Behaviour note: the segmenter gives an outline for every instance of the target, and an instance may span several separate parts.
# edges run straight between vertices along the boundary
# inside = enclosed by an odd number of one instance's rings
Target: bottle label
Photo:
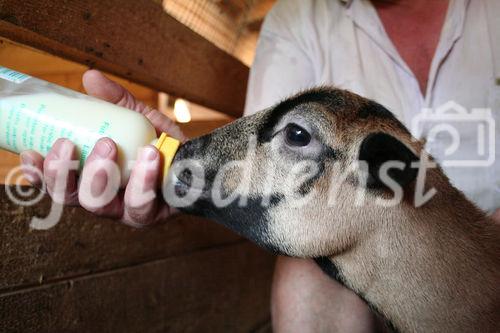
[[[28,96],[24,95],[7,98],[0,100],[0,147],[16,153],[26,150],[34,150],[46,156],[58,138],[66,138],[72,141],[80,150],[81,164],[85,161],[98,140],[102,137],[111,137],[111,122],[105,119],[86,129],[82,129],[63,120],[63,114],[61,110],[57,111],[67,100],[57,103],[57,96],[45,95],[38,95]]]
[[[25,74],[14,71],[4,67],[0,66],[0,79],[4,79],[17,84],[20,84],[32,77]]]

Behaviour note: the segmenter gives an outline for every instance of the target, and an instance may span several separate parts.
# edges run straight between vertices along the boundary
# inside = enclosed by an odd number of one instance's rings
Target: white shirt
[[[490,212],[500,207],[500,157],[499,124],[492,132],[493,136],[486,148],[478,153],[478,124],[464,119],[456,126],[460,135],[460,143],[456,152],[450,155],[445,155],[445,150],[450,144],[451,136],[445,132],[437,134],[435,141],[428,137],[432,127],[440,123],[440,119],[425,123],[421,135],[411,126],[426,107],[435,110],[449,101],[456,103],[444,105],[466,108],[461,112],[469,112],[475,108],[491,108],[493,119],[498,120],[500,111],[500,65],[500,50],[492,40],[500,40],[500,0],[450,0],[448,11],[435,55],[432,62],[425,97],[420,90],[418,80],[403,60],[387,35],[373,5],[367,0],[281,0],[272,9],[265,20],[257,47],[256,57],[251,70],[245,113],[250,114],[270,106],[292,94],[306,88],[326,84],[350,90],[385,105],[417,136],[429,139],[428,148],[438,162],[472,159],[485,159],[484,150],[489,151],[489,166],[442,166],[453,183],[481,208]],[[490,152],[491,141],[499,148]],[[491,128],[483,126],[481,132]],[[453,113],[457,110],[446,110]]]

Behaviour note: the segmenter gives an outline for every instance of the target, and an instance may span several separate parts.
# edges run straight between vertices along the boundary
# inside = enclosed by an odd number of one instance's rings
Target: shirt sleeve
[[[300,20],[295,20],[295,25],[291,26],[294,21],[290,14],[299,15],[293,5],[300,6],[300,2],[287,0],[279,1],[267,16],[260,35],[254,62],[251,68],[244,114],[249,115],[271,106],[289,96],[312,86],[314,81],[314,71],[309,56],[300,44],[300,36],[297,36],[297,31],[303,35],[307,35],[306,27],[301,29]],[[292,29],[296,33],[291,33]]]

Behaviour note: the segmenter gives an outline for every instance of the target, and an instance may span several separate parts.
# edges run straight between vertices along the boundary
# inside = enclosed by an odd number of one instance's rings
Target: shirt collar
[[[411,75],[412,72],[403,60],[385,32],[383,26],[375,9],[372,4],[368,1],[339,0],[348,7],[346,13],[360,29],[364,30],[367,35],[376,43],[399,65]],[[457,40],[461,37],[465,20],[466,10],[470,0],[450,0],[448,11],[445,20],[437,50],[433,60],[428,86],[432,85],[436,73],[442,61],[446,56]]]

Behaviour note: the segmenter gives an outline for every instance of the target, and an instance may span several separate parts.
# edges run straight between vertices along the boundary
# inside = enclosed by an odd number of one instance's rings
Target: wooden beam
[[[269,320],[270,283],[273,269],[273,258],[250,243],[244,242],[239,244],[166,259],[117,270],[52,283],[32,288],[9,293],[0,294],[0,332],[206,332],[264,332]]]
[[[58,225],[46,231],[31,230],[29,224],[33,216],[44,217],[48,215],[51,203],[48,198],[32,207],[23,207],[13,203],[7,195],[5,186],[0,186],[0,292],[17,290],[53,281],[105,271],[165,258],[185,253],[190,253],[204,249],[225,246],[244,241],[240,237],[213,222],[186,215],[179,215],[167,221],[162,225],[144,229],[135,229],[124,225],[117,221],[98,218],[80,208],[66,208]]]
[[[264,19],[267,14],[271,9],[276,2],[276,0],[256,0],[253,5],[249,13],[248,12],[247,22],[261,21]]]
[[[242,116],[248,76],[248,68],[238,60],[221,50],[164,12],[160,3],[150,0],[136,0],[132,1],[112,0],[103,1],[99,0],[80,1],[76,0],[0,0],[0,36],[94,67],[107,71],[152,88],[178,96],[236,117]]]

